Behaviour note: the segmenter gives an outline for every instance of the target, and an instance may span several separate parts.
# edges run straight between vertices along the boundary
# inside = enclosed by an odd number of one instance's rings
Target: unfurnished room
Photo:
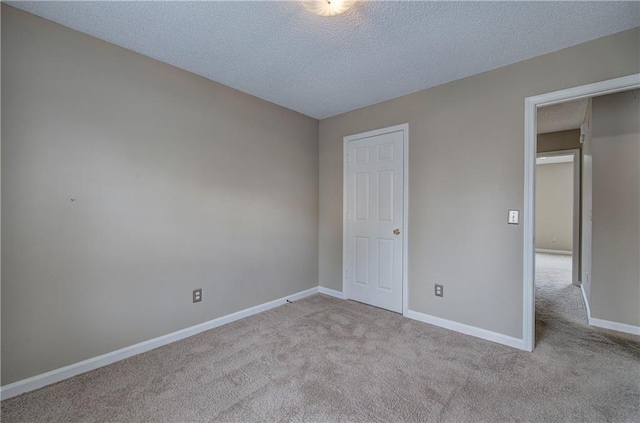
[[[285,1],[1,1],[0,260],[0,420],[8,422],[640,422],[640,2],[291,0]]]

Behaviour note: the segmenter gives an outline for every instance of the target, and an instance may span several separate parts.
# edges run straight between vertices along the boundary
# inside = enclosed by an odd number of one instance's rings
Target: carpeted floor
[[[596,330],[574,319],[557,326],[555,314],[544,309],[539,315],[542,328],[535,352],[528,353],[401,317],[380,309],[319,294],[228,325],[3,402],[2,422],[137,422],[199,422],[212,421],[273,422],[277,421],[462,422],[528,421],[533,422],[582,421],[607,422],[640,420],[640,338]],[[543,309],[548,299],[538,298]]]
[[[550,326],[559,331],[571,330],[573,324],[587,324],[587,314],[581,290],[578,286],[574,286],[571,282],[572,270],[572,259],[570,255],[564,255],[537,253],[535,273],[537,336],[543,336],[545,332]]]

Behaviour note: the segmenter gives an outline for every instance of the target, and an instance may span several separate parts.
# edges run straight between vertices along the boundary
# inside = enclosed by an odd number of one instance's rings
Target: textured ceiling
[[[545,107],[538,109],[537,116],[537,128],[538,134],[568,130],[581,128],[580,127],[584,120],[588,106],[588,98],[569,102],[567,102]]]
[[[385,2],[361,1],[344,14],[332,17],[319,17],[308,12],[300,2],[142,2],[7,2],[16,7],[178,67],[310,116],[321,119],[506,65],[640,25],[640,2]]]

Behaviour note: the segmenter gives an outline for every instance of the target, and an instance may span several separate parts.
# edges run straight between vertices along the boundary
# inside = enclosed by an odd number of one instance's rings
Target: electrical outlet
[[[197,289],[193,291],[193,303],[200,302],[202,301],[202,289]]]
[[[442,297],[443,297],[443,285],[439,284],[435,284],[435,296]]]

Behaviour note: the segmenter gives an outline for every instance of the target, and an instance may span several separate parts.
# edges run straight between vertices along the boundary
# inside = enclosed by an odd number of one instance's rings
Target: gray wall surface
[[[536,165],[536,195],[535,234],[536,248],[556,250],[571,251],[573,247],[573,196],[574,174],[573,163],[550,163]]]
[[[342,202],[343,136],[409,122],[409,170],[408,275],[409,309],[493,331],[518,338],[522,338],[523,226],[507,225],[507,210],[523,208],[524,99],[530,96],[640,72],[640,29],[637,28],[566,49],[320,121],[320,246],[319,259],[320,285],[342,291]],[[442,299],[433,295],[434,283],[444,283],[445,295]]]
[[[4,5],[2,9],[2,379],[3,385],[197,324],[318,285],[318,121],[143,56]],[[193,305],[190,294],[194,288],[203,288],[204,301]]]
[[[636,326],[640,326],[640,98],[629,91],[616,94],[592,98],[593,134],[591,148],[593,167],[592,207],[593,211],[591,297],[590,301],[592,317]]]
[[[580,136],[580,129],[573,129],[575,130],[570,130],[547,133],[537,135],[537,153],[564,150],[577,149],[581,149]]]
[[[592,240],[592,188],[593,166],[591,147],[593,134],[592,121],[592,100],[590,98],[584,122],[588,125],[589,131],[585,136],[581,151],[581,201],[580,240],[581,244],[580,253],[580,263],[581,285],[590,306],[591,303],[591,262]]]

